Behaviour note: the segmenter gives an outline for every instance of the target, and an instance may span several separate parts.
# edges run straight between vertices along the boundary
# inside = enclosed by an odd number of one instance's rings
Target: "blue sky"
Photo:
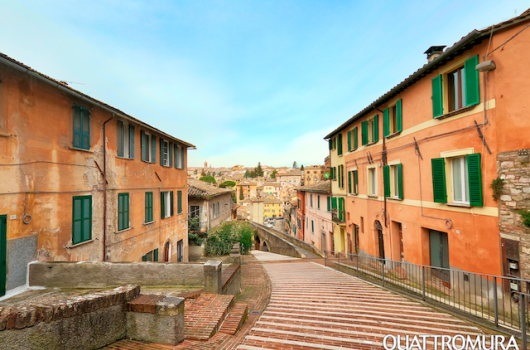
[[[126,112],[197,146],[197,150],[190,151],[189,166],[201,166],[205,160],[214,166],[254,165],[291,166],[294,160],[300,165],[321,164],[328,153],[325,135],[398,83],[426,62],[425,50],[432,45],[451,45],[469,32],[514,17],[530,7],[530,1],[355,1],[96,1],[25,1],[11,0],[0,2],[2,17],[0,51],[54,78],[70,82],[71,86]]]

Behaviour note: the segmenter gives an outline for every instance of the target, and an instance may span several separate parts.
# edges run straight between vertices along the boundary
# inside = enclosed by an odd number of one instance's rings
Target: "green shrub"
[[[205,256],[212,256],[229,255],[234,244],[239,242],[241,245],[242,253],[247,254],[251,248],[253,231],[249,223],[237,221],[232,221],[228,222],[225,222],[210,230],[206,239],[205,246]]]
[[[494,201],[498,201],[502,193],[503,186],[504,184],[504,180],[500,178],[495,178],[490,185],[490,187],[492,190],[493,191],[492,196]]]
[[[204,176],[199,179],[201,181],[209,183],[216,184],[216,181],[214,177],[209,175],[205,176]]]
[[[520,211],[519,209],[519,213],[522,217],[522,221],[523,225],[530,228],[530,211],[521,209]]]
[[[221,188],[232,187],[236,186],[236,183],[232,181],[225,181],[218,186]]]

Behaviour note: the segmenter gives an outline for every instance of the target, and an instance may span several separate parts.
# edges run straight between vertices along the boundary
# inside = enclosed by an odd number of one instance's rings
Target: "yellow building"
[[[263,215],[270,218],[282,216],[281,209],[281,201],[275,198],[274,199],[270,198],[266,198],[264,201],[264,211]]]

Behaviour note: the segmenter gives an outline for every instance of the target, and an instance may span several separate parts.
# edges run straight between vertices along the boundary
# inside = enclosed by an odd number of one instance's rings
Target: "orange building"
[[[187,149],[194,146],[153,127],[117,109],[75,90],[24,65],[5,55],[0,53],[0,233],[0,295],[26,283],[27,263],[34,260],[69,261],[187,261]]]
[[[509,153],[528,158],[529,139],[528,97],[530,90],[530,71],[526,64],[530,49],[530,29],[521,31],[530,21],[530,10],[515,18],[480,31],[474,30],[450,48],[432,47],[427,51],[428,62],[403,81],[345,122],[324,138],[330,142],[331,167],[342,172],[332,180],[346,179],[345,214],[346,236],[336,236],[335,247],[368,256],[479,273],[528,277],[528,271],[520,272],[530,261],[524,252],[530,246],[517,211],[529,207],[530,192],[524,173],[502,172],[500,160]],[[518,180],[518,185],[505,181],[502,201],[495,202],[490,184],[502,176]],[[499,231],[499,217],[510,216],[511,230]],[[505,245],[517,246],[517,253],[506,253]],[[502,167],[513,171],[514,163],[508,160]],[[516,258],[520,265],[512,269],[507,264]],[[522,233],[514,231],[513,227],[519,227]],[[526,168],[526,176],[530,175],[530,168]]]

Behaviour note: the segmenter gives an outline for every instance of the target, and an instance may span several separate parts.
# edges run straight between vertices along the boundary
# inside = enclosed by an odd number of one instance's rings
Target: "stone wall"
[[[129,284],[148,286],[202,286],[205,280],[203,264],[183,263],[122,263],[100,262],[45,262],[31,264],[29,270],[29,286],[36,286],[66,288],[101,288]]]
[[[513,241],[519,242],[519,257],[521,277],[526,279],[530,279],[530,228],[525,227],[522,223],[522,219],[519,213],[520,209],[530,210],[530,165],[529,150],[521,150],[499,153],[497,156],[497,162],[498,176],[504,180],[503,190],[499,200],[499,228],[501,237]],[[484,185],[488,187],[491,182]]]

